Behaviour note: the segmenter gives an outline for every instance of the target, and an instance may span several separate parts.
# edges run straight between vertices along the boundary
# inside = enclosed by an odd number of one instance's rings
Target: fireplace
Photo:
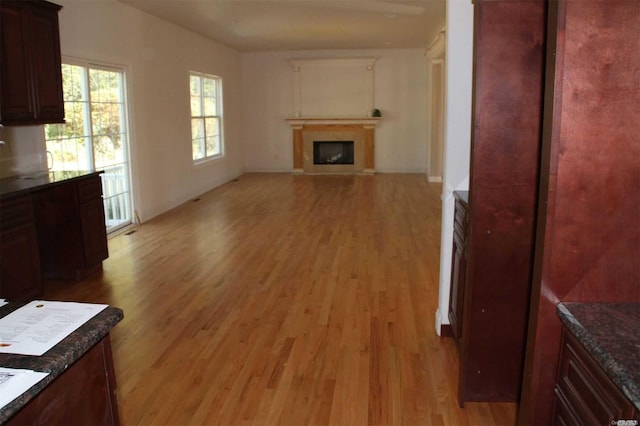
[[[380,117],[368,117],[366,118],[297,118],[287,119],[293,130],[293,173],[340,173],[371,174],[375,173],[375,140],[374,131]]]
[[[326,164],[345,164],[354,165],[354,141],[313,141],[313,164],[317,165]]]

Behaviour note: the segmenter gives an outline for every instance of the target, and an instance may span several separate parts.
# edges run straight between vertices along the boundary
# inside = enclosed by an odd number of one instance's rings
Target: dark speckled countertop
[[[69,180],[87,177],[96,174],[104,173],[101,171],[94,172],[88,171],[54,171],[50,172],[40,172],[28,175],[22,176],[11,177],[0,179],[0,199],[8,198],[36,191],[48,186],[62,183]]]
[[[582,344],[602,369],[628,398],[636,408],[640,410],[640,303],[592,303],[566,302],[558,304],[557,311],[560,318],[566,327]]]
[[[4,423],[50,383],[59,376],[70,366],[110,332],[113,327],[124,318],[123,310],[113,307],[107,307],[68,336],[42,356],[32,356],[0,353],[0,366],[7,368],[26,369],[51,373],[27,391],[0,410],[0,424]],[[0,308],[0,318],[6,315],[23,305],[15,304],[9,304]]]

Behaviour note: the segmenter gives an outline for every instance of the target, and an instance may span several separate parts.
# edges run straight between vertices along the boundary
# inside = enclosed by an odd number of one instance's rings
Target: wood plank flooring
[[[126,317],[112,332],[120,414],[123,425],[514,425],[516,404],[466,403],[464,410],[457,407],[457,354],[453,340],[435,335],[434,317],[437,305],[440,238],[440,184],[428,184],[423,174],[381,174],[373,176],[308,176],[281,174],[247,174],[138,227],[133,234],[116,236],[109,241],[110,256],[101,274],[79,283],[46,283],[46,298],[111,304],[123,308]]]

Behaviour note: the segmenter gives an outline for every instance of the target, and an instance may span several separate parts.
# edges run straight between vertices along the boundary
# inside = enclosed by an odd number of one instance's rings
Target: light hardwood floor
[[[76,283],[47,283],[45,298],[105,303],[123,308],[126,317],[112,332],[120,414],[123,425],[514,425],[516,404],[466,403],[464,410],[457,407],[457,354],[453,340],[435,335],[434,317],[437,305],[440,238],[440,184],[428,184],[423,174],[381,174],[373,176],[297,176],[285,174],[247,174],[138,227],[133,234],[116,236],[109,241],[110,256],[101,275]]]

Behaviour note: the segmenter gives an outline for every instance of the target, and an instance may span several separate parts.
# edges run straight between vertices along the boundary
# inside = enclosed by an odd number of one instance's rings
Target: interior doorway
[[[442,182],[443,172],[444,135],[445,119],[445,78],[446,74],[445,47],[445,32],[443,29],[438,36],[427,52],[429,63],[429,109],[428,107],[429,115],[428,120],[430,124],[428,134],[427,159],[427,174],[430,182]]]

